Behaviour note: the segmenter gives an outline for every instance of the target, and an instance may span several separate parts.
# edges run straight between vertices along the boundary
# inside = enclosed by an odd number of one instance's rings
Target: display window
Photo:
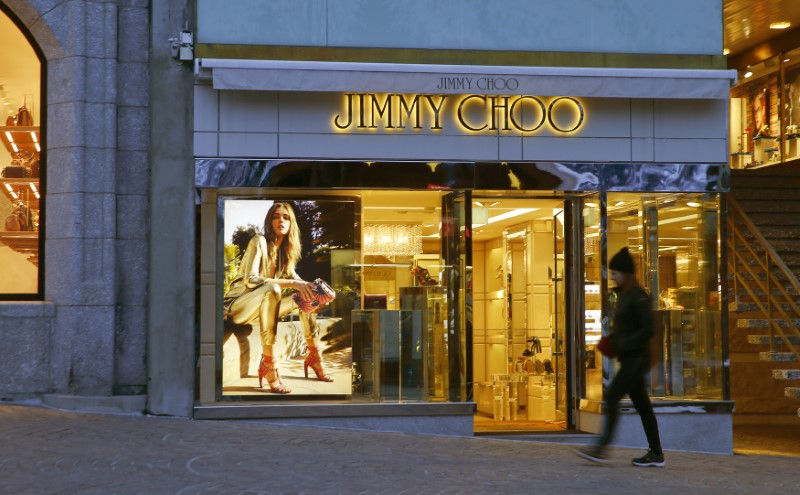
[[[442,257],[442,246],[448,231],[458,225],[442,212],[445,192],[357,191],[319,195],[278,193],[255,196],[226,196],[218,198],[223,237],[222,275],[218,296],[222,319],[218,353],[220,358],[220,393],[223,400],[347,399],[357,402],[441,401],[450,399],[453,376],[457,398],[463,399],[466,385],[463,370],[451,373],[451,361],[464,364],[463,351],[446,333],[454,325],[445,278],[452,277]],[[300,287],[308,282],[316,284],[311,302],[305,301]]]
[[[800,159],[800,150],[798,146],[800,139],[800,48],[788,52],[783,56],[785,85],[785,94],[786,103],[784,116],[785,122],[784,144],[783,151],[785,157],[785,161],[795,160]]]
[[[655,323],[655,335],[651,342],[652,367],[648,378],[651,396],[672,399],[702,399],[721,400],[723,396],[723,346],[721,320],[719,265],[719,198],[717,194],[659,194],[607,193],[607,233],[608,257],[623,247],[628,247],[636,262],[640,284],[651,293]],[[587,365],[585,399],[601,400],[603,386],[613,375],[615,362],[602,356],[596,346],[599,324],[593,325],[594,317],[587,316],[585,335]],[[588,280],[586,288],[586,313],[595,315],[605,306],[609,324],[606,332],[613,332],[613,316],[615,298],[612,281],[603,293],[604,302],[588,288],[604,286],[598,281]]]
[[[748,66],[740,71],[738,84],[732,89],[730,103],[731,109],[729,142],[732,168],[755,168],[779,163],[783,160],[780,143],[791,136],[794,140],[795,127],[788,129],[782,123],[784,113],[781,108],[781,102],[784,97],[781,91],[780,74],[781,57],[773,57],[758,63]]]
[[[737,85],[731,90],[730,109],[730,132],[729,137],[732,168],[756,168],[800,159],[800,152],[798,148],[800,119],[800,47],[740,69]]]
[[[602,356],[596,347],[603,332],[613,331],[613,292],[608,279],[607,259],[622,247],[628,247],[637,261],[639,281],[652,295],[657,324],[649,382],[651,397],[683,400],[723,398],[719,255],[719,194],[713,193],[566,192],[533,190],[421,188],[416,176],[405,176],[409,189],[232,186],[223,172],[247,165],[261,178],[260,163],[203,161],[225,186],[202,189],[202,294],[214,293],[213,299],[202,299],[200,403],[297,401],[341,404],[475,402],[475,432],[565,430],[574,424],[579,408],[602,401],[605,385],[613,376],[615,363]],[[302,285],[316,280],[325,284],[312,288],[319,304],[302,302]],[[468,167],[458,163],[454,177],[468,185]],[[506,164],[480,164],[487,178]],[[368,164],[391,171],[416,164]],[[421,170],[450,169],[439,164],[422,164]],[[291,170],[315,164],[288,162]],[[351,164],[326,164],[346,171]],[[326,180],[342,176],[329,171]],[[269,172],[277,176],[278,163]]]
[[[0,269],[0,299],[28,299],[40,297],[42,293],[41,256],[41,228],[44,224],[42,179],[44,175],[43,156],[44,145],[41,132],[42,100],[41,96],[42,66],[40,57],[27,38],[12,19],[0,9],[0,43],[4,47],[0,56],[0,102],[3,114],[0,123],[0,184]]]

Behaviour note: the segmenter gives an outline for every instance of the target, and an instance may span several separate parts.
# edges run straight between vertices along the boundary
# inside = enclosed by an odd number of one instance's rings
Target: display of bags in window
[[[31,214],[30,209],[22,202],[20,201],[15,203],[11,214],[5,218],[4,230],[9,231],[28,231],[32,230]]]
[[[13,154],[11,164],[3,169],[1,174],[3,178],[35,178],[39,177],[39,160],[37,154],[25,150],[21,150]]]
[[[6,126],[33,126],[34,123],[32,115],[33,101],[33,95],[25,95],[22,105],[19,108],[16,114],[9,115],[6,120]]]

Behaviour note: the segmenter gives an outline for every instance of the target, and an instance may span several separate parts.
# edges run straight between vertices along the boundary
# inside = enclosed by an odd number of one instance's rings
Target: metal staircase
[[[783,166],[757,170],[733,170],[731,193],[728,198],[727,232],[728,238],[728,266],[730,294],[729,318],[736,325],[731,330],[731,346],[735,347],[736,339],[746,333],[746,344],[760,347],[758,355],[760,361],[773,363],[772,379],[800,383],[800,283],[797,278],[800,273],[800,169]],[[800,400],[800,386],[785,386],[784,393],[787,398]]]

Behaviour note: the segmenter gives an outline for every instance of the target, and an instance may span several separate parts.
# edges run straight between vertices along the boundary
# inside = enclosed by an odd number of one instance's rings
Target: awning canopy
[[[620,98],[693,99],[728,99],[731,86],[736,82],[737,74],[734,70],[588,68],[399,64],[223,59],[195,59],[195,75],[200,80],[210,80],[216,90],[250,90],[316,92],[348,92],[454,94],[486,94]]]

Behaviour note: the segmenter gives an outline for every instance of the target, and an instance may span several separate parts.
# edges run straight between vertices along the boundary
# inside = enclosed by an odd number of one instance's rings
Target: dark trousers
[[[647,392],[645,377],[649,367],[648,360],[644,357],[627,358],[621,365],[606,393],[606,414],[604,430],[600,438],[599,447],[605,447],[611,440],[619,417],[619,402],[626,393],[630,397],[641,419],[650,449],[655,453],[662,453],[657,421],[654,411]]]

